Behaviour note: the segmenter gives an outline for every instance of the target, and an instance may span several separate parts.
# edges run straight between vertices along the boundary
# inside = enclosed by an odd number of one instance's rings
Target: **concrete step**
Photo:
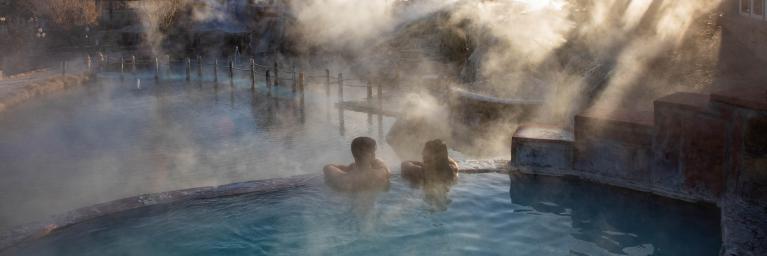
[[[573,163],[573,146],[574,136],[572,131],[558,127],[545,125],[531,124],[526,124],[519,127],[513,135],[511,151],[512,165],[519,167],[531,169],[545,169],[553,174],[565,174],[563,171],[571,170]]]

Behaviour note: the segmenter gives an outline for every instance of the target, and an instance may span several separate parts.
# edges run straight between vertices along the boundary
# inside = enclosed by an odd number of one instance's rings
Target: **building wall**
[[[744,46],[756,57],[762,60],[767,60],[767,0],[728,0],[723,7],[725,16],[723,16],[722,25],[726,38],[723,40],[735,40],[731,47],[740,47]]]

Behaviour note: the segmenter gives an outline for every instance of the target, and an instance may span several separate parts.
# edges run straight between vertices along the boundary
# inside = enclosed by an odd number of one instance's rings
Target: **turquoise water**
[[[233,197],[191,201],[169,205],[142,208],[100,218],[56,231],[45,238],[27,243],[4,253],[10,255],[718,255],[720,240],[717,209],[666,200],[653,196],[587,183],[559,179],[489,173],[485,174],[463,174],[447,195],[450,201],[445,210],[425,202],[423,193],[395,176],[387,192],[350,194],[330,191],[319,178],[297,189]]]

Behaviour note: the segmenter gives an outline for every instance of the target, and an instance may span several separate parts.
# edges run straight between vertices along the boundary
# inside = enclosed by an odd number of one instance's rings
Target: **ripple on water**
[[[706,215],[710,209],[687,205],[678,202],[662,203],[652,197],[617,191],[591,184],[557,180],[519,179],[501,174],[461,175],[459,182],[449,192],[450,204],[445,211],[436,210],[424,201],[422,191],[412,188],[396,176],[388,192],[366,195],[332,192],[321,184],[300,187],[293,190],[186,202],[171,205],[150,207],[116,214],[66,228],[40,240],[28,243],[10,252],[22,255],[236,255],[247,254],[294,255],[717,255],[720,241],[717,225],[699,226],[690,223],[716,224],[716,216]],[[625,201],[631,201],[636,207],[621,209]]]

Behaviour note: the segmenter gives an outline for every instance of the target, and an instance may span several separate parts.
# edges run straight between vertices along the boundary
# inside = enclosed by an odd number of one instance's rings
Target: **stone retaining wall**
[[[551,129],[533,125],[523,126],[515,134],[512,140],[512,169],[523,173],[574,177],[688,201],[716,204],[722,209],[722,255],[767,255],[767,88],[738,88],[711,94],[678,93],[656,100],[654,113],[648,117],[645,113],[615,111],[607,112],[589,112],[575,116],[574,139],[553,139],[550,135],[525,132],[531,129]],[[572,150],[574,156],[571,163],[565,162],[561,156]],[[564,129],[555,129],[549,133],[571,133]]]

